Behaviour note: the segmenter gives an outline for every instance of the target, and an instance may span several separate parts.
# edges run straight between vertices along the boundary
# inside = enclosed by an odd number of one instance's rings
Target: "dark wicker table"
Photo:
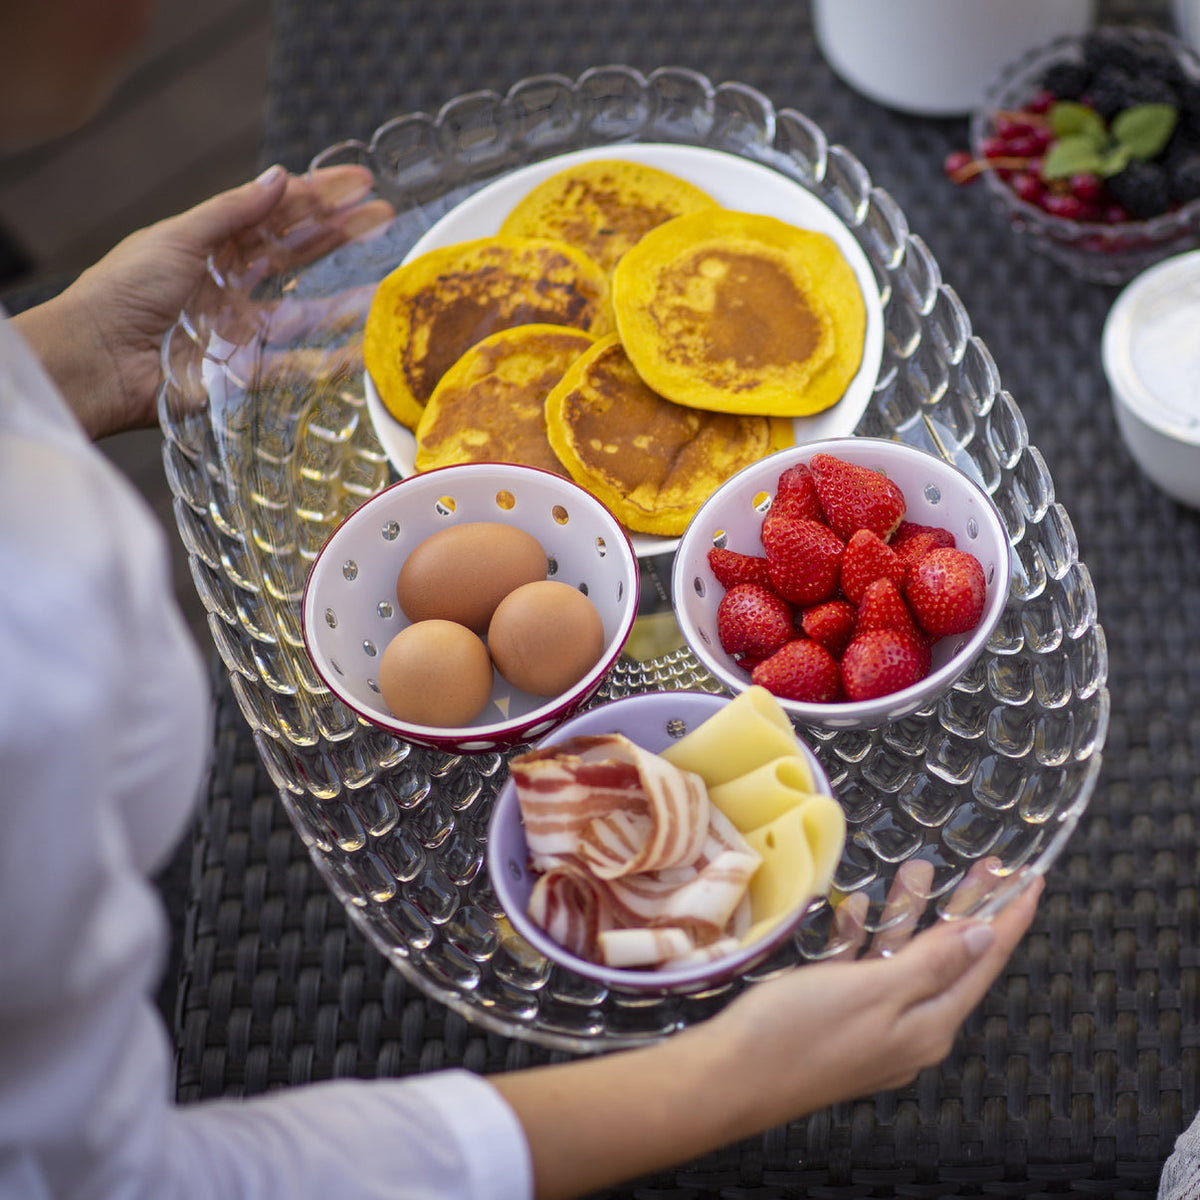
[[[1072,842],[1054,868],[1035,928],[961,1035],[949,1060],[902,1091],[832,1109],[631,1187],[622,1194],[650,1197],[1111,1196],[1153,1195],[1163,1159],[1200,1104],[1200,913],[1195,807],[1200,794],[1200,718],[1189,701],[1200,672],[1200,521],[1142,478],[1118,437],[1100,364],[1100,331],[1115,290],[1078,282],[1030,251],[988,210],[982,189],[954,190],[939,173],[944,154],[966,141],[966,122],[903,117],[866,101],[836,80],[814,47],[807,4],[744,0],[673,4],[625,0],[585,8],[569,0],[278,0],[264,159],[302,170],[314,153],[405,111],[431,111],[465,90],[504,89],[523,76],[620,62],[647,71],[666,64],[693,67],[715,81],[739,80],[816,119],[832,141],[846,144],[899,203],[971,314],[1052,473],[1093,577],[1108,643],[1113,711],[1100,785]],[[484,1032],[417,992],[360,937],[318,875],[282,809],[219,670],[219,727],[211,792],[195,841],[177,1006],[179,1098],[256,1092],[336,1076],[397,1076],[456,1064],[487,1073],[554,1058],[553,1052]],[[1162,25],[1165,4],[1101,3],[1106,19]]]

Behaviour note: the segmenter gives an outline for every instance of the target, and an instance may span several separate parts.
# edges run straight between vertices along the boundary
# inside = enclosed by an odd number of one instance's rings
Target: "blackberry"
[[[1134,76],[1121,67],[1110,64],[1099,69],[1093,77],[1089,90],[1089,97],[1093,108],[1106,121],[1110,121],[1117,113],[1130,106],[1129,98],[1136,84]]]
[[[1156,46],[1147,46],[1137,50],[1136,68],[1132,73],[1143,78],[1149,78],[1161,81],[1173,89],[1177,89],[1185,80],[1185,74],[1179,60],[1167,50]]]
[[[1125,91],[1126,107],[1142,104],[1164,104],[1177,109],[1179,104],[1179,99],[1177,89],[1164,79],[1147,75],[1138,75],[1129,78]]]
[[[1180,161],[1200,152],[1200,133],[1182,124],[1178,124],[1160,157],[1170,173]]]
[[[1082,45],[1083,62],[1093,73],[1097,73],[1106,66],[1113,66],[1132,74],[1138,73],[1139,67],[1139,51],[1123,34],[1110,30],[1099,30],[1085,35]]]
[[[1166,169],[1157,163],[1134,160],[1121,171],[1105,180],[1111,197],[1136,219],[1148,219],[1166,211],[1170,204],[1170,194]]]
[[[1177,89],[1179,109],[1179,117],[1180,125],[1187,128],[1196,135],[1200,137],[1200,82],[1192,80],[1185,80]]]
[[[1168,170],[1168,183],[1170,198],[1182,204],[1200,198],[1200,152],[1194,152],[1189,156],[1179,158]]]
[[[1041,86],[1058,100],[1078,100],[1087,90],[1093,73],[1082,63],[1064,61],[1051,65],[1043,74]]]

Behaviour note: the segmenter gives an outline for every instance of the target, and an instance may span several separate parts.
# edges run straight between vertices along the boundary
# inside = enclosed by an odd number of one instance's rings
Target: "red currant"
[[[1104,186],[1101,180],[1094,174],[1081,172],[1070,176],[1069,185],[1070,192],[1086,204],[1093,205],[1102,198]]]
[[[1074,221],[1083,221],[1089,219],[1090,211],[1087,205],[1078,197],[1069,193],[1050,193],[1045,196],[1042,202],[1043,209],[1051,215]]]
[[[1028,203],[1037,204],[1045,192],[1045,185],[1038,175],[1030,171],[1025,171],[1014,174],[1010,182],[1010,186],[1019,198]]]
[[[1030,134],[1022,133],[1008,139],[1007,148],[1007,153],[1014,157],[1029,158],[1037,154],[1040,148],[1035,140]]]
[[[1026,105],[1027,111],[1037,114],[1045,113],[1050,109],[1057,99],[1053,92],[1043,89],[1038,92]]]

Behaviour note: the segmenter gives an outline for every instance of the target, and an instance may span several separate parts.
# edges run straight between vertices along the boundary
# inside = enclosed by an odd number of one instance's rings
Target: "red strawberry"
[[[816,605],[805,610],[801,618],[801,627],[808,637],[825,646],[835,658],[840,658],[853,633],[856,616],[855,606],[846,600],[834,599]]]
[[[708,553],[709,564],[718,581],[727,589],[739,583],[750,582],[758,583],[764,586],[770,586],[766,558],[748,555],[727,549],[714,547]]]
[[[878,471],[846,462],[828,454],[815,454],[809,462],[817,493],[829,527],[845,541],[861,528],[870,529],[885,541],[890,537],[903,519],[906,509],[904,497],[898,486]]]
[[[869,584],[880,578],[890,578],[898,587],[903,584],[906,573],[906,566],[894,550],[874,532],[864,528],[854,533],[847,543],[841,564],[840,581],[842,590],[848,600],[855,604],[860,602]]]
[[[786,600],[799,605],[810,605],[829,598],[837,588],[844,546],[842,541],[820,522],[806,518],[764,521],[761,534],[766,556],[771,583],[776,592]]]
[[[734,586],[725,593],[717,609],[717,631],[719,640],[726,653],[736,656],[766,657],[796,635],[791,606],[767,587],[754,583],[742,583]]]
[[[971,553],[954,548],[939,548],[930,552],[911,569],[904,593],[910,608],[920,627],[934,638],[970,631],[977,625],[982,615],[986,599],[986,584],[981,564]]]
[[[855,701],[872,699],[899,691],[913,684],[928,674],[929,651],[911,635],[894,629],[873,629],[851,640],[841,661],[842,686],[848,699]]]
[[[823,515],[820,511],[819,504],[811,506],[800,492],[777,493],[763,520],[763,528],[773,523],[782,520],[811,519],[823,522]]]
[[[952,548],[956,545],[954,535],[944,528],[924,526],[903,521],[889,543],[909,569],[933,549],[942,548]]]
[[[930,537],[941,547],[953,548],[956,544],[954,534],[945,528],[925,525],[907,520],[902,520],[889,541],[890,545],[896,549],[913,539],[920,536],[926,535]]]
[[[774,511],[777,505],[784,505],[791,515],[806,517],[824,522],[824,515],[817,495],[814,478],[807,464],[800,463],[790,467],[780,475],[777,484],[776,495],[769,514]]]
[[[806,702],[828,703],[837,700],[840,694],[840,677],[838,663],[826,648],[809,639],[797,639],[787,643],[753,670],[751,678],[753,683],[764,687],[777,697]]]
[[[869,584],[865,590],[857,610],[852,635],[855,639],[861,634],[873,629],[888,628],[908,633],[924,641],[924,635],[920,633],[896,583],[888,577],[882,577]]]

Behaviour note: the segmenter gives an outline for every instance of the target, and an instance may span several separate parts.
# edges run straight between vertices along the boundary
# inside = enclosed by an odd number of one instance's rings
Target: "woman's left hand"
[[[48,370],[92,438],[155,424],[161,347],[165,334],[205,275],[211,257],[233,242],[240,261],[271,260],[271,269],[311,260],[385,223],[393,214],[386,202],[370,197],[371,175],[365,168],[339,165],[302,177],[290,177],[280,168],[272,168],[255,181],[220,194],[183,213],[132,233],[56,298],[15,318],[16,324]]]

